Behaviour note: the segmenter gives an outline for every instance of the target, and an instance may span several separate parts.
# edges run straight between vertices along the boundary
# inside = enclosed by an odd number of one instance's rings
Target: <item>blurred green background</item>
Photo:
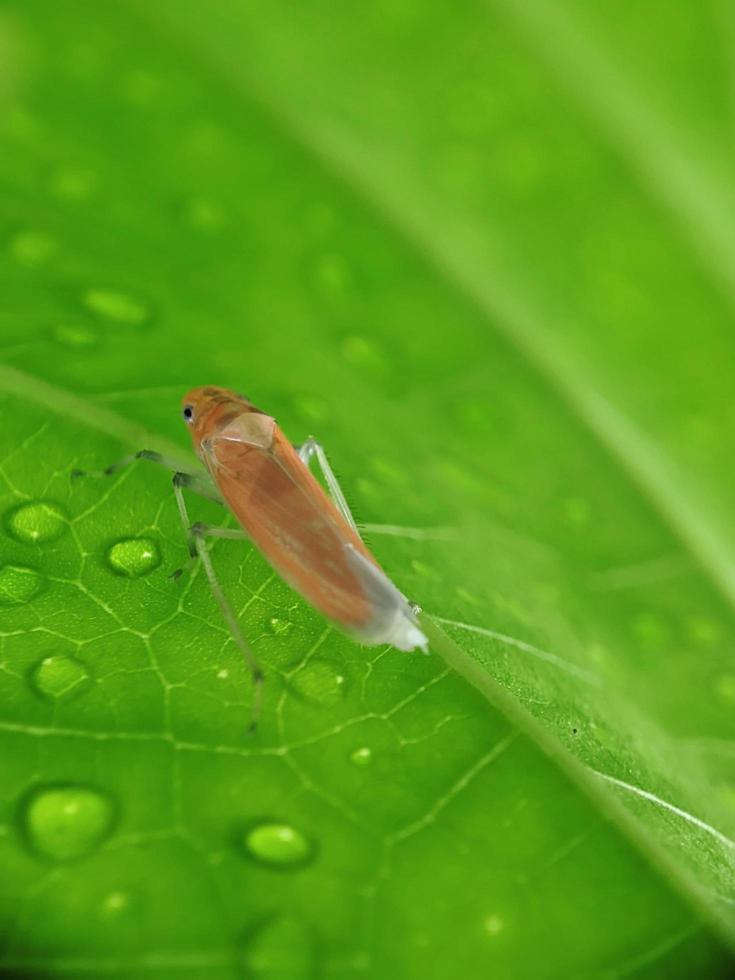
[[[732,976],[735,941],[735,486],[733,397],[735,270],[735,14],[726,0],[610,0],[308,2],[9,0],[0,14],[0,976],[306,980],[325,978],[715,978]],[[231,385],[273,415],[294,442],[313,432],[326,446],[372,548],[395,582],[433,617],[431,657],[360,647],[331,630],[245,546],[220,540],[212,557],[268,675],[262,725],[248,737],[249,680],[201,574],[168,580],[187,555],[167,474],[141,462],[107,483],[70,481],[72,467],[98,468],[137,448],[161,448],[192,464],[178,399],[195,384]],[[215,506],[192,500],[193,519],[222,520]]]

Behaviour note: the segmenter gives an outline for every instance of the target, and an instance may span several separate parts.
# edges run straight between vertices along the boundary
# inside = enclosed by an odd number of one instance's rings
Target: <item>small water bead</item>
[[[113,891],[106,896],[101,905],[101,912],[104,917],[114,917],[118,916],[129,908],[131,901],[129,894],[121,891]]]
[[[504,930],[504,921],[498,915],[491,914],[484,919],[483,928],[486,934],[493,937],[498,935]]]
[[[24,604],[36,596],[42,587],[42,577],[35,569],[12,565],[5,565],[0,568],[0,605],[12,606]]]
[[[147,323],[151,317],[151,308],[147,301],[141,297],[127,291],[104,287],[94,287],[86,290],[82,293],[81,300],[84,307],[93,313],[113,322],[134,326],[141,326]]]
[[[31,676],[31,683],[38,693],[44,697],[56,701],[67,700],[88,688],[91,683],[91,679],[84,664],[72,656],[66,655],[53,655],[45,658],[33,668]]]
[[[97,333],[90,327],[82,324],[66,323],[62,323],[55,326],[52,331],[52,338],[57,342],[69,348],[78,349],[93,347],[99,340]]]
[[[52,541],[61,536],[68,527],[68,523],[65,514],[54,504],[42,500],[25,503],[11,511],[6,520],[7,527],[12,536],[25,543],[46,543]]]
[[[302,865],[313,855],[313,847],[304,835],[289,824],[273,822],[267,822],[255,826],[247,832],[244,842],[247,850],[254,859],[266,864],[286,868]]]
[[[56,244],[52,238],[44,233],[35,231],[21,231],[10,241],[9,250],[12,258],[20,264],[30,268],[42,265],[56,249]]]
[[[34,793],[26,803],[23,816],[24,828],[30,844],[38,853],[59,861],[70,860],[81,857],[93,851],[109,833],[114,819],[114,805],[109,797],[93,787],[81,786],[55,786],[41,788]]]
[[[325,661],[312,661],[302,668],[296,671],[291,680],[291,686],[295,693],[310,703],[326,706],[330,706],[338,703],[343,699],[346,687],[346,677]]]
[[[368,746],[363,746],[355,749],[349,756],[350,761],[355,765],[361,767],[365,767],[371,764],[372,760],[372,751]]]
[[[110,548],[107,555],[109,564],[116,573],[132,578],[143,576],[157,567],[162,562],[158,546],[153,540],[146,538],[131,538],[119,541]]]

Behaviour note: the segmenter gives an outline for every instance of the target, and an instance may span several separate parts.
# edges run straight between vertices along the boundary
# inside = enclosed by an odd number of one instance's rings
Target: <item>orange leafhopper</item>
[[[199,556],[223,614],[250,667],[254,685],[253,724],[259,713],[262,671],[217,580],[204,537],[249,538],[279,575],[298,593],[340,629],[365,645],[389,644],[401,650],[428,649],[428,642],[417,621],[418,609],[393,584],[363,542],[322,446],[311,437],[301,447],[290,444],[273,417],[256,408],[247,398],[226,389],[208,386],[191,389],[182,400],[182,415],[191,432],[194,447],[210,478],[178,471],[174,475],[174,489],[192,558]],[[190,523],[182,489],[186,488],[225,504],[237,520],[242,530]],[[145,449],[108,467],[103,474],[110,475],[138,457],[170,465],[161,455]],[[317,458],[329,491],[329,496],[307,466],[312,456]]]

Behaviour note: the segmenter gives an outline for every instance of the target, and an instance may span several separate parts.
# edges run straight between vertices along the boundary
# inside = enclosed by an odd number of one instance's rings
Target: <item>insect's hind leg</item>
[[[326,482],[331,496],[340,512],[350,526],[358,533],[358,529],[338,480],[333,471],[323,447],[313,436],[309,436],[303,444],[294,447],[302,461],[308,466],[312,457],[316,457],[318,464]]]
[[[138,460],[144,460],[152,462],[174,472],[175,477],[180,477],[184,485],[198,495],[222,504],[222,499],[216,488],[207,476],[194,473],[181,472],[179,462],[156,451],[144,449],[135,453],[129,454],[102,470],[96,471],[87,471],[75,468],[71,472],[71,478],[76,479],[82,477],[100,478],[112,476]]]
[[[243,656],[250,673],[253,687],[253,701],[251,715],[250,732],[256,731],[262,707],[262,691],[264,675],[261,665],[241,629],[237,618],[218,581],[205,540],[206,535],[225,537],[245,537],[244,533],[240,534],[235,529],[220,529],[197,523],[189,529],[195,553],[202,562],[211,590],[235,642]],[[230,530],[234,532],[218,534],[214,532],[229,532]]]

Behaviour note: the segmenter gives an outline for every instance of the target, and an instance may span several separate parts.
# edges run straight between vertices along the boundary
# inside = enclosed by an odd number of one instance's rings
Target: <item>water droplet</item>
[[[82,169],[66,168],[60,170],[53,175],[50,182],[50,190],[53,195],[62,200],[70,202],[82,201],[90,196],[96,183],[96,175],[91,171]]]
[[[483,926],[485,933],[490,936],[497,936],[504,930],[504,921],[498,915],[490,914],[484,919]]]
[[[91,787],[79,786],[56,786],[39,788],[25,803],[24,826],[30,845],[40,854],[61,861],[82,857],[94,850],[109,832],[113,823],[114,809],[111,799],[98,790]]]
[[[293,916],[288,915],[277,917],[268,921],[249,939],[247,951],[244,958],[247,976],[259,980],[305,980],[314,976],[315,956],[315,944],[310,930],[304,922]]]
[[[9,532],[18,540],[27,543],[45,543],[54,540],[62,535],[68,526],[67,519],[61,510],[54,504],[44,501],[32,501],[24,504],[16,508],[7,516],[6,521]]]
[[[325,661],[312,661],[302,668],[296,671],[291,680],[292,689],[305,700],[314,704],[328,706],[338,703],[344,696],[346,685],[346,677]]]
[[[358,747],[350,754],[349,758],[352,763],[358,766],[363,767],[368,766],[372,761],[372,750],[366,746]]]
[[[81,298],[83,305],[92,312],[108,320],[123,324],[134,326],[142,326],[151,319],[151,308],[146,300],[129,292],[112,288],[100,287],[94,287],[84,291]]]
[[[42,265],[56,249],[56,243],[46,234],[35,231],[22,231],[15,235],[9,246],[11,257],[20,264],[30,268]]]
[[[149,538],[132,538],[119,541],[108,550],[108,561],[115,572],[132,578],[147,574],[160,564],[161,558],[157,544]]]
[[[78,349],[94,346],[98,341],[97,333],[90,327],[82,324],[66,323],[62,323],[54,327],[52,331],[52,336],[55,341],[63,345],[71,348]]]
[[[58,701],[68,699],[80,693],[90,685],[91,679],[84,664],[72,656],[66,655],[52,655],[43,659],[34,668],[31,675],[31,683],[38,693],[47,698]]]
[[[588,524],[591,516],[591,506],[589,502],[583,498],[577,497],[572,497],[565,499],[562,503],[562,517],[567,524],[573,527],[582,527]]]
[[[256,860],[270,865],[282,867],[293,867],[303,865],[311,857],[313,850],[311,843],[302,833],[286,823],[267,822],[257,825],[248,831],[244,841],[246,849]]]
[[[735,703],[735,675],[729,674],[723,674],[715,681],[715,688],[718,695],[725,700]]]
[[[40,590],[42,583],[41,575],[35,570],[30,568],[12,565],[0,566],[0,605],[20,605],[31,600]]]
[[[291,621],[276,617],[271,617],[267,623],[268,630],[275,635],[284,636],[291,632],[293,625]]]

